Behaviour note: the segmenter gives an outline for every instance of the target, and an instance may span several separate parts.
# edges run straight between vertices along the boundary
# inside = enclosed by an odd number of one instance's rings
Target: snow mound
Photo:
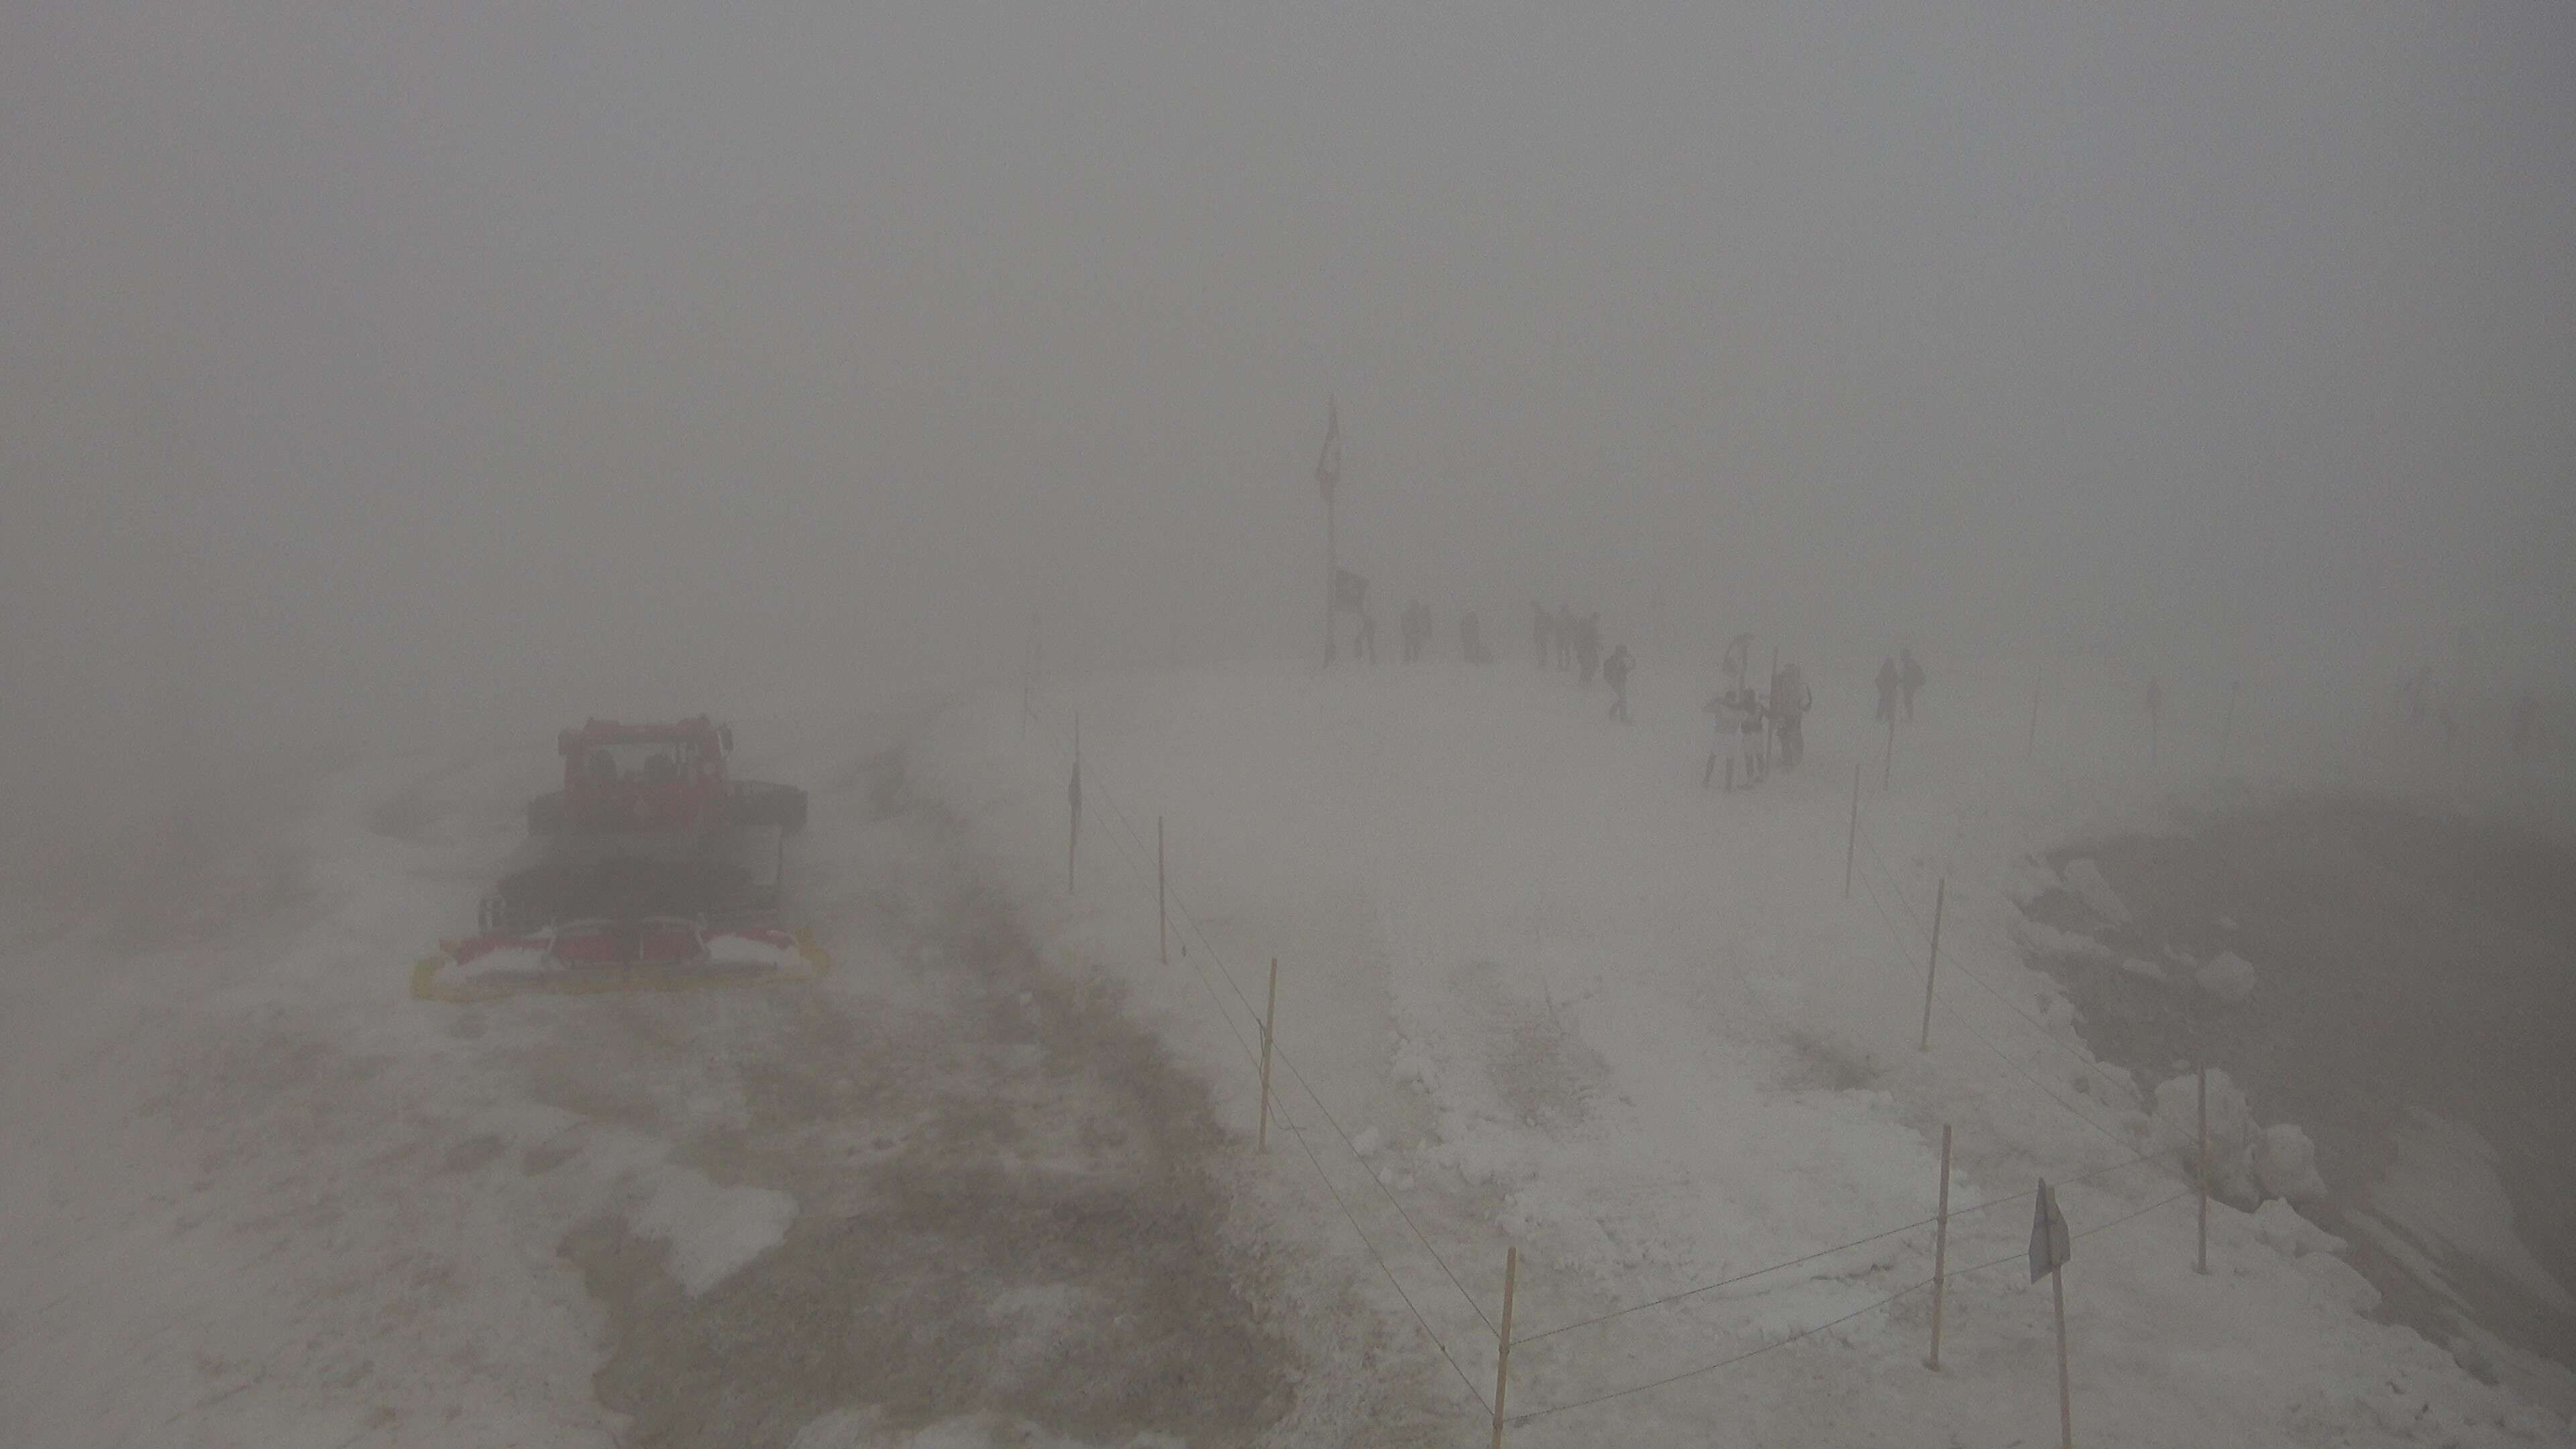
[[[2276,1199],[2263,1203],[2252,1216],[2254,1233],[2257,1239],[2288,1258],[2300,1258],[2312,1253],[2334,1253],[2344,1251],[2345,1242],[2309,1221],[2287,1201]]]
[[[2301,1128],[2290,1124],[2276,1124],[2265,1129],[2255,1148],[2255,1171],[2265,1192],[2290,1201],[2315,1201],[2327,1197],[2327,1188],[2316,1168],[2316,1151],[2313,1143]]]
[[[2251,995],[2255,986],[2255,970],[2249,962],[2232,952],[2223,952],[2200,967],[2194,977],[2201,988],[2222,1001],[2230,1003],[2241,1002]]]
[[[2254,1144],[2261,1135],[2243,1093],[2222,1069],[2208,1071],[2208,1112],[2210,1189],[2213,1197],[2251,1211],[2263,1196],[2253,1165]],[[2194,1077],[2183,1074],[2157,1086],[2152,1116],[2157,1140],[2177,1148],[2179,1161],[2187,1173],[2195,1168],[2198,1140],[2197,1089]]]
[[[664,1164],[651,1172],[649,1197],[631,1224],[639,1235],[662,1239],[671,1244],[670,1272],[690,1296],[699,1296],[780,1242],[795,1216],[796,1202],[784,1192],[745,1186],[722,1187],[692,1169]]]
[[[2130,974],[2158,984],[2169,984],[2170,978],[2162,965],[2146,958],[2132,956],[2124,958],[2120,964],[2122,970]]]
[[[2080,959],[2109,961],[2113,954],[2108,946],[2084,934],[2063,930],[2026,917],[2016,920],[2013,929],[2021,944],[2034,955],[2071,957]]]
[[[2088,858],[2069,861],[2062,872],[2067,888],[2101,919],[2114,926],[2127,926],[2132,920],[2131,911],[2102,875],[2095,863]]]

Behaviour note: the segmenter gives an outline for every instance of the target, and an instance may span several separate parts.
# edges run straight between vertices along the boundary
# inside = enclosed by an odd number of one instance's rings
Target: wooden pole
[[[2032,759],[2035,754],[2036,727],[2038,722],[2041,702],[2041,682],[2035,675],[2033,682],[2025,751],[2025,761]]]
[[[1079,716],[1077,711],[1074,717],[1074,758],[1069,791],[1068,894],[1075,892],[1075,876],[1081,812],[1081,785]]]
[[[1892,780],[1892,758],[1896,729],[1896,712],[1891,708],[1888,725],[1885,761],[1883,766],[1882,793],[1886,792],[1890,787]]]
[[[1158,954],[1161,964],[1168,965],[1167,886],[1165,847],[1165,830],[1163,818],[1157,815],[1157,882],[1158,904]]]
[[[2207,1258],[2209,1159],[2207,1116],[2207,1067],[2203,1062],[2197,1070],[2198,1088],[2198,1243],[2196,1271],[2204,1276],[2209,1272]]]
[[[1849,899],[1853,879],[1862,771],[1862,766],[1856,762],[1854,769],[1854,778],[1849,830],[1847,837],[1846,874],[1843,897]]]
[[[1333,662],[1336,650],[1335,625],[1335,593],[1338,577],[1337,547],[1333,492],[1328,488],[1325,494],[1327,521],[1327,600],[1325,616],[1325,635],[1324,662],[1328,666]]]
[[[1943,1128],[1938,1214],[1936,1220],[1936,1259],[1933,1292],[1931,1347],[1926,1367],[1938,1372],[1946,1277],[1946,1229],[1952,1154],[1952,1127],[1946,1123]]]
[[[2229,701],[2224,723],[2219,758],[2219,767],[2222,773],[2226,770],[2229,761],[2232,736],[2233,722],[2241,689],[2241,681],[2231,683]]]
[[[1267,1121],[1269,1113],[1272,1050],[1275,1031],[1275,1022],[1278,962],[1274,956],[1270,962],[1268,997],[1261,1037],[1262,1044],[1260,1089],[1261,1095],[1257,1141],[1257,1150],[1266,1152]]]
[[[1502,1449],[1506,1427],[1505,1406],[1516,1286],[1517,1246],[1507,1246],[1506,1280],[1500,1328],[1496,1385],[1493,1402],[1492,1449]]]
[[[1776,717],[1773,708],[1765,707],[1763,760],[1767,772],[1776,742],[1774,727]],[[1770,696],[1775,695],[1779,676],[1778,647],[1775,643],[1771,656],[1771,670],[1766,690],[1766,705],[1776,706],[1777,700]]]
[[[2071,1413],[2071,1386],[2065,1312],[2063,1298],[2061,1265],[2051,1270],[2052,1294],[2055,1317],[2061,1405],[2062,1449],[2074,1449]]]
[[[1932,931],[1930,961],[1927,967],[1926,998],[1918,1051],[1928,1051],[1928,1036],[1934,1001],[1934,987],[1937,970],[1938,950],[1946,897],[1946,877],[1942,877],[1936,890],[1936,914]]]

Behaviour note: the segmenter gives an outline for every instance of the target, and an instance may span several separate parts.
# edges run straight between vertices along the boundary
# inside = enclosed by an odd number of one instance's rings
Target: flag
[[[2042,1178],[2039,1183],[2029,1250],[2032,1283],[2037,1282],[2071,1260],[2071,1240],[2067,1224],[2050,1186]]]
[[[1328,428],[1314,476],[1326,500],[1332,499],[1341,471],[1341,444],[1338,427],[1337,408],[1332,398],[1328,396]]]

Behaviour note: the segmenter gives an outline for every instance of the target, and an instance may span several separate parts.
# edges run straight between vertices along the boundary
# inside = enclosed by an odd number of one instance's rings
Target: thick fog
[[[1342,547],[1388,614],[1412,596],[1517,643],[1533,597],[1689,630],[2008,655],[2061,650],[2344,659],[2375,688],[2472,637],[2516,678],[2576,677],[2576,10],[2549,4],[1596,7],[12,5],[0,15],[0,653],[9,797],[21,825],[172,767],[393,734],[410,742],[625,709],[694,713],[822,675],[910,688],[1019,667],[1036,618],[1053,662],[1074,667],[1313,650],[1323,569],[1314,463],[1329,393],[1345,430]]]

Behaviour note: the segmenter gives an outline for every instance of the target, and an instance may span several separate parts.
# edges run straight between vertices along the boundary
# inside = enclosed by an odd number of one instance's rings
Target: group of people
[[[1886,659],[1876,677],[1877,697],[1877,721],[1893,724],[1901,700],[1904,721],[1913,721],[1916,695],[1927,681],[1927,675],[1908,647],[1901,648],[1898,655]]]
[[[1368,580],[1353,570],[1336,569],[1331,606],[1337,630],[1339,616],[1346,612],[1356,617],[1352,648],[1354,658],[1373,664],[1377,662],[1375,617],[1367,605]],[[1431,609],[1417,597],[1409,602],[1398,618],[1401,662],[1414,663],[1424,659],[1436,624]],[[1469,664],[1491,664],[1492,656],[1482,640],[1479,618],[1472,609],[1460,617],[1461,658]]]
[[[1604,653],[1599,612],[1578,616],[1562,602],[1552,613],[1544,604],[1532,601],[1534,654],[1541,668],[1574,669],[1582,686],[1588,687],[1597,675],[1611,686],[1614,697],[1608,717],[1621,723],[1631,722],[1626,688],[1635,660],[1624,643]]]
[[[1746,680],[1750,636],[1739,636],[1727,655],[1733,684],[1711,699],[1703,709],[1714,717],[1717,736],[1703,774],[1703,789],[1713,782],[1721,755],[1727,759],[1726,789],[1748,788],[1767,777],[1774,765],[1783,770],[1794,768],[1803,757],[1803,719],[1813,706],[1813,691],[1795,662],[1775,667],[1766,695]]]

